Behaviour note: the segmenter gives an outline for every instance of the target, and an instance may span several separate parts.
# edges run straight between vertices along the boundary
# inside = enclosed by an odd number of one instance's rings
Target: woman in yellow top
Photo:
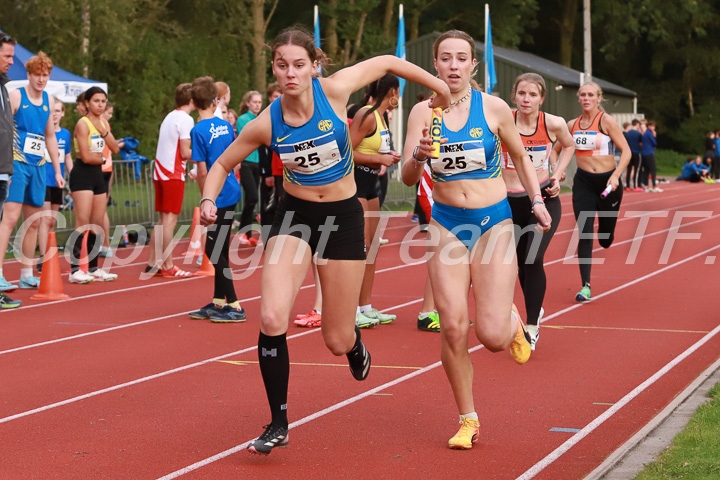
[[[107,121],[102,118],[107,102],[107,94],[98,87],[92,87],[85,92],[85,106],[88,113],[78,121],[74,133],[77,158],[70,176],[69,184],[73,200],[75,219],[75,240],[71,262],[71,271],[69,279],[71,283],[88,283],[95,280],[106,281],[116,280],[117,276],[97,267],[98,255],[102,241],[97,238],[96,232],[102,234],[102,223],[106,212],[107,192],[102,173],[102,165],[106,158],[102,155],[106,144],[114,154],[119,152],[118,144],[110,131]],[[87,231],[87,248],[89,259],[88,274],[79,269],[79,259],[81,254],[83,234]]]
[[[383,116],[386,111],[391,111],[398,105],[399,95],[399,79],[393,75],[387,74],[367,87],[363,104],[373,101],[373,105],[367,105],[357,110],[350,127],[350,133],[355,164],[354,176],[357,187],[357,197],[362,205],[365,216],[364,234],[367,257],[356,317],[356,325],[360,328],[368,328],[380,324],[386,324],[395,321],[396,315],[382,314],[372,307],[371,298],[376,265],[375,260],[377,249],[372,250],[379,218],[377,213],[380,209],[378,194],[378,175],[382,166],[389,167],[397,163],[401,157],[398,152],[391,151],[389,130]],[[366,212],[373,212],[369,216]]]

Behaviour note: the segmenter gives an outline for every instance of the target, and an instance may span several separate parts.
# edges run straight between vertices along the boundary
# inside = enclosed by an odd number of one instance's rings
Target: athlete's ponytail
[[[363,101],[367,105],[371,96],[374,100],[372,107],[365,112],[360,123],[364,122],[368,115],[369,115],[377,110],[384,100],[388,93],[395,89],[399,89],[399,82],[398,78],[391,74],[387,74],[369,85],[366,89],[365,97]]]

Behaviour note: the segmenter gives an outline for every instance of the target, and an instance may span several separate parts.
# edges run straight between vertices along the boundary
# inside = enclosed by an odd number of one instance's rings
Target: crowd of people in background
[[[657,166],[655,155],[657,144],[656,123],[652,121],[633,119],[632,122],[623,123],[623,133],[631,152],[631,159],[626,174],[626,191],[662,193],[663,189],[658,186],[657,173]]]

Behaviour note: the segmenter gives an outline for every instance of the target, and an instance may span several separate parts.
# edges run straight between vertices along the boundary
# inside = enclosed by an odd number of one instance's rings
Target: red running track
[[[363,335],[374,359],[371,374],[365,382],[354,382],[343,357],[335,358],[324,348],[319,330],[290,328],[291,376],[289,410],[292,426],[290,444],[263,458],[245,453],[244,445],[258,435],[269,418],[256,355],[261,267],[235,285],[250,320],[243,324],[221,325],[189,319],[185,313],[208,302],[212,290],[210,278],[138,280],[143,261],[113,269],[121,279],[109,284],[63,285],[70,301],[45,303],[29,301],[30,291],[14,292],[26,305],[15,311],[1,312],[0,349],[0,478],[124,479],[185,478],[446,478],[452,476],[489,479],[581,479],[655,416],[719,356],[718,298],[708,295],[707,285],[720,285],[720,274],[713,260],[720,255],[720,206],[716,186],[674,184],[661,194],[626,194],[613,247],[594,254],[605,263],[593,266],[593,301],[585,305],[573,302],[580,283],[577,265],[567,258],[575,252],[570,196],[562,196],[564,216],[546,257],[548,280],[544,322],[537,350],[525,366],[517,366],[506,353],[490,354],[471,339],[476,405],[481,421],[481,439],[471,451],[448,450],[445,442],[457,430],[457,412],[439,360],[440,335],[417,331],[415,323],[427,270],[421,262],[401,263],[401,249],[419,259],[424,247],[408,241],[414,226],[407,218],[393,218],[383,236],[392,241],[380,250],[374,300],[377,307],[399,315],[396,323],[366,331]],[[295,304],[296,314],[309,310],[315,293],[310,275]],[[639,232],[640,219],[625,216],[630,212],[657,212]],[[5,262],[7,277],[18,277],[18,264]],[[523,305],[519,288],[515,303]]]

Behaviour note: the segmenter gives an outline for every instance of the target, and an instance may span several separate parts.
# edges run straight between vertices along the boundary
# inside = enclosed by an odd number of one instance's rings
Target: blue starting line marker
[[[548,431],[555,432],[561,432],[572,433],[576,433],[580,431],[580,429],[570,428],[561,428],[555,427],[553,428],[552,428]]]

